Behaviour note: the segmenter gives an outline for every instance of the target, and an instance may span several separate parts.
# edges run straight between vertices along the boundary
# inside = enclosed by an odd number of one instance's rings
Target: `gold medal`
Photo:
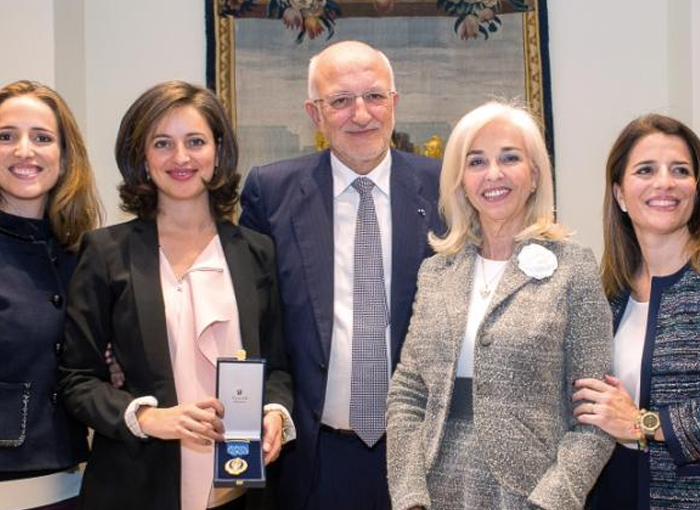
[[[248,468],[248,464],[243,458],[237,457],[226,462],[225,467],[226,472],[234,476],[237,476],[245,472]]]

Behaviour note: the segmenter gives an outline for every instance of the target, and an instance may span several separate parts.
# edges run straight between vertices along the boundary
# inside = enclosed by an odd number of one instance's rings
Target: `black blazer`
[[[178,404],[169,351],[164,308],[160,281],[157,225],[152,221],[134,220],[127,223],[92,232],[84,237],[78,264],[70,287],[67,310],[65,346],[61,368],[61,390],[67,409],[79,420],[95,429],[93,448],[84,477],[79,508],[109,510],[171,510],[180,508],[180,442],[154,439],[141,440],[130,432],[124,421],[124,410],[135,397],[154,395],[162,408]],[[250,357],[262,356],[268,360],[266,402],[276,402],[291,410],[291,380],[287,370],[281,335],[281,318],[273,246],[268,238],[227,222],[220,222],[217,227],[236,292],[243,346]],[[120,390],[110,385],[108,368],[102,356],[109,341],[125,375],[126,383]]]

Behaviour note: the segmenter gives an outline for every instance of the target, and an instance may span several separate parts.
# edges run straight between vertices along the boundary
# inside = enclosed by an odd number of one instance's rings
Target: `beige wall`
[[[607,151],[620,128],[638,114],[653,111],[675,115],[700,131],[700,1],[694,0],[548,0],[555,136],[558,210],[560,219],[578,232],[578,239],[600,254],[603,168]],[[205,77],[204,4],[199,0],[0,0],[0,85],[19,78],[38,79],[56,87],[69,100],[84,131],[110,223],[122,220],[115,187],[120,178],[113,160],[113,146],[119,120],[129,103],[145,88],[161,80],[179,78],[203,84]]]
[[[700,66],[698,38],[691,40],[692,25],[700,29],[698,3],[691,0],[632,0],[572,2],[568,0],[550,0],[550,41],[555,139],[558,213],[560,220],[576,230],[580,241],[592,247],[599,256],[602,250],[601,220],[605,162],[608,150],[621,128],[638,115],[652,111],[675,116],[700,130],[700,117],[692,113],[700,98],[700,80],[696,79]],[[693,79],[693,62],[696,75]]]
[[[54,0],[0,0],[0,83],[4,84],[19,78],[28,77],[48,83],[53,83],[55,78],[54,37],[53,18]]]

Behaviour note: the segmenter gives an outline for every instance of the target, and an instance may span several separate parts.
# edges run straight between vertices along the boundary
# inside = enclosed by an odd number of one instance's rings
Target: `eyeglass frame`
[[[325,98],[319,98],[311,99],[311,101],[314,105],[321,104],[325,104],[329,106],[331,110],[339,112],[348,111],[353,108],[356,108],[358,98],[361,98],[366,107],[375,107],[379,108],[388,106],[392,96],[398,95],[398,92],[394,90],[388,90],[385,92],[374,89],[370,89],[359,94],[349,93],[340,93],[333,95],[326,96]],[[367,94],[378,94],[385,95],[386,104],[373,104],[366,99]],[[336,108],[330,103],[334,99],[339,99],[341,98],[346,98],[351,99],[347,106]]]

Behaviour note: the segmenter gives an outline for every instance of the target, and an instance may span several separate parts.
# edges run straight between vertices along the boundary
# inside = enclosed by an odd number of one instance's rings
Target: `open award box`
[[[265,487],[265,470],[263,461],[262,438],[263,399],[265,379],[265,361],[258,359],[246,359],[244,354],[240,353],[237,358],[219,358],[217,362],[217,397],[225,407],[224,424],[224,442],[216,444],[214,459],[215,463],[213,484],[217,487],[237,486],[246,487]]]

